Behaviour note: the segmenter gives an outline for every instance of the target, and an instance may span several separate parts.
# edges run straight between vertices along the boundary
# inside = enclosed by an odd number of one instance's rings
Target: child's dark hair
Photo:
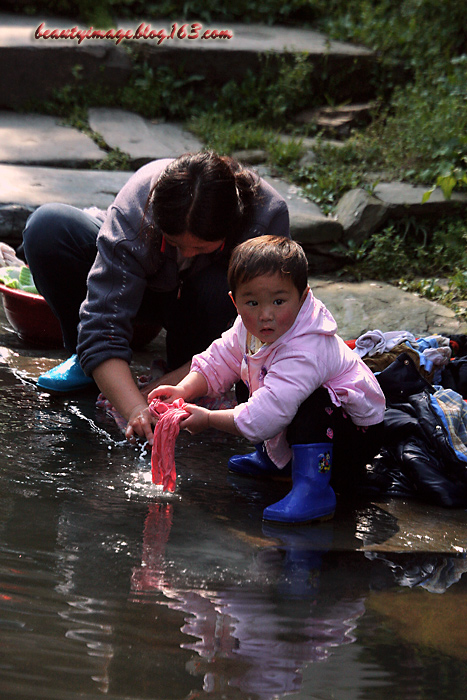
[[[271,275],[278,273],[284,277],[289,277],[301,296],[308,284],[308,262],[303,249],[297,242],[285,237],[265,235],[260,237],[250,239],[242,243],[235,248],[230,259],[228,274],[228,280],[231,292],[234,298],[239,285],[248,282],[261,275]]]

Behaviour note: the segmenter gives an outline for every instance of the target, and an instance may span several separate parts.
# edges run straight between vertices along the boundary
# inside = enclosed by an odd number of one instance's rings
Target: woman
[[[41,206],[28,220],[23,236],[24,253],[37,287],[60,321],[65,347],[72,355],[66,362],[38,378],[38,387],[51,391],[66,392],[82,388],[94,381],[114,407],[128,421],[126,435],[131,442],[138,435],[152,442],[152,419],[147,410],[147,399],[134,382],[130,368],[133,325],[135,321],[158,323],[167,330],[166,348],[169,371],[158,383],[177,383],[188,371],[191,357],[201,351],[225,330],[235,317],[235,309],[228,296],[227,269],[230,252],[241,241],[263,234],[290,236],[287,204],[270,185],[232,159],[208,152],[151,162],[137,171],[122,189],[102,219],[68,205],[54,204]]]

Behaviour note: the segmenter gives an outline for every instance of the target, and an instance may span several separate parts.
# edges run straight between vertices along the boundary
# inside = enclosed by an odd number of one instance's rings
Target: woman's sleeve
[[[89,375],[100,364],[107,359],[118,358],[130,362],[132,355],[130,344],[133,331],[132,322],[140,306],[146,286],[146,273],[140,260],[144,259],[144,244],[123,215],[118,209],[112,207],[97,239],[98,252],[88,278],[88,289],[86,298],[81,307],[77,350],[84,372]]]
[[[284,200],[278,202],[277,210],[271,219],[267,228],[265,234],[269,235],[290,237],[290,220],[288,207]]]

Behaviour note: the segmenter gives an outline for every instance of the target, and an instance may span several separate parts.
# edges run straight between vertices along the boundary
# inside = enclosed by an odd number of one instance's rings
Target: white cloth
[[[417,344],[415,336],[411,333],[407,331],[401,331],[383,332],[377,329],[363,334],[356,340],[355,351],[360,357],[379,355],[389,351],[398,345],[404,342],[413,343],[416,349]]]
[[[25,263],[17,257],[14,249],[10,246],[4,242],[0,242],[0,267],[20,267],[25,266]]]

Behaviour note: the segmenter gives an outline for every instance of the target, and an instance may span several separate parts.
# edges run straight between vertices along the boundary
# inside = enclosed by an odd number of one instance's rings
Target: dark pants
[[[287,438],[290,445],[333,442],[332,477],[332,483],[335,488],[348,491],[358,487],[364,475],[365,465],[371,462],[380,449],[382,442],[382,424],[365,427],[357,426],[345,412],[342,407],[336,407],[332,402],[328,392],[325,388],[321,387],[308,397],[299,408],[287,431]]]
[[[60,321],[65,348],[71,353],[76,351],[80,306],[85,298],[87,290],[87,277],[96,256],[96,240],[101,225],[100,221],[77,208],[62,204],[48,204],[39,208],[29,217],[23,235],[22,253],[30,268],[37,288]],[[202,351],[230,325],[236,316],[236,311],[228,295],[228,287],[225,269],[212,264],[194,276],[187,275],[180,292],[157,292],[147,289],[136,319],[146,322],[160,323],[167,331],[167,358],[170,369],[174,369],[189,361],[194,354]]]

